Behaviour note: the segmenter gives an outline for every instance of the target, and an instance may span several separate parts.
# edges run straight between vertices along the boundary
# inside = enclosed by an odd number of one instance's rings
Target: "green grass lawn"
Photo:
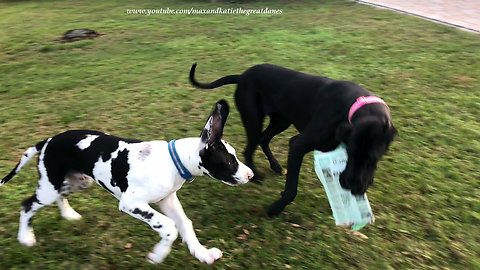
[[[117,200],[97,186],[70,196],[71,205],[84,217],[79,222],[61,220],[57,206],[44,207],[36,216],[34,226],[38,243],[34,248],[21,247],[16,240],[21,201],[32,194],[38,184],[34,161],[11,181],[0,188],[0,269],[7,269],[401,269],[480,269],[480,127],[480,36],[416,18],[345,1],[241,1],[212,4],[208,1],[103,1],[69,1],[9,1],[0,3],[0,171],[2,177],[14,167],[24,150],[43,139],[68,129],[96,129],[120,136],[151,140],[198,136],[214,103],[223,97],[231,104],[232,110],[225,129],[225,138],[241,153],[245,144],[245,133],[233,102],[233,85],[209,91],[195,90],[188,82],[188,72],[192,62],[198,62],[197,78],[204,82],[229,74],[238,74],[255,64],[268,62],[312,74],[353,81],[374,92],[389,104],[399,135],[378,167],[375,183],[367,192],[377,221],[361,230],[368,239],[353,235],[346,229],[335,226],[324,190],[314,172],[312,153],[305,156],[301,172],[298,197],[278,218],[266,219],[265,209],[283,191],[284,177],[273,175],[262,152],[256,152],[257,165],[265,177],[264,186],[249,184],[234,188],[202,176],[180,190],[178,195],[203,244],[221,249],[225,256],[212,266],[202,265],[188,252],[187,246],[177,239],[171,253],[161,265],[150,265],[144,257],[160,238],[149,226],[118,211]],[[283,9],[282,15],[126,15],[126,8],[258,8]],[[77,28],[94,29],[105,35],[97,39],[70,43],[55,42],[65,31]],[[297,132],[292,128],[273,139],[272,149],[282,165],[286,166],[288,139]]]

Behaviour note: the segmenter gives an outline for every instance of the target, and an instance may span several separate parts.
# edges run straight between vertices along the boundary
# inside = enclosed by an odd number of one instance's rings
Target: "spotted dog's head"
[[[228,103],[224,100],[220,100],[216,104],[201,134],[201,140],[199,153],[201,158],[201,166],[206,170],[208,175],[219,180],[220,180],[226,184],[234,186],[246,183],[253,177],[253,173],[251,169],[241,162],[240,162],[236,156],[235,149],[223,140],[222,141],[223,130],[229,111]]]
[[[350,189],[352,194],[357,195],[363,194],[373,182],[375,169],[379,160],[384,155],[397,132],[393,126],[390,119],[384,119],[382,120],[377,117],[370,116],[359,120],[355,125],[350,124],[346,124],[340,127],[337,134],[340,140],[346,143],[347,147],[348,160],[345,171],[340,176],[340,183],[343,188]]]

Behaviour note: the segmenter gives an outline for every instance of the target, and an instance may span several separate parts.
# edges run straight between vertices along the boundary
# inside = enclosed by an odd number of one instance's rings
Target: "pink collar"
[[[351,120],[355,112],[359,109],[365,105],[373,103],[379,103],[385,105],[390,112],[390,110],[388,106],[381,98],[374,96],[370,96],[364,97],[366,96],[362,96],[358,98],[357,98],[356,102],[351,106],[349,111],[348,118],[349,123],[351,123]]]

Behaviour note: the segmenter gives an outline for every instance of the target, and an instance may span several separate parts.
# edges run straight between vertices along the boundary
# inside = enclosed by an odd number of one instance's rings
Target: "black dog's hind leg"
[[[262,177],[258,173],[254,165],[253,159],[253,155],[259,143],[260,143],[263,120],[265,116],[261,110],[260,103],[255,96],[255,89],[252,87],[248,87],[244,85],[239,85],[237,90],[235,93],[235,99],[238,111],[239,111],[247,136],[247,145],[244,151],[245,163],[249,168],[251,168],[255,176],[249,181],[259,184],[261,183]]]
[[[297,194],[297,190],[299,174],[302,161],[305,154],[313,150],[313,146],[307,138],[301,134],[295,136],[290,140],[287,170],[288,170],[286,179],[287,178],[284,192],[282,192],[282,197],[278,200],[271,204],[268,210],[268,216],[271,217],[278,215],[286,206],[288,204],[294,200]]]
[[[263,132],[260,140],[260,144],[263,150],[269,161],[271,169],[278,174],[282,175],[282,168],[277,160],[272,153],[270,149],[269,144],[273,137],[286,130],[290,126],[290,122],[281,116],[277,114],[271,114],[270,117],[270,122],[267,128]]]

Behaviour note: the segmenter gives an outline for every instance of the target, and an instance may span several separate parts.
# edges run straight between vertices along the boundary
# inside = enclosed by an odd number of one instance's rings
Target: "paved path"
[[[400,12],[419,17],[436,22],[445,24],[465,30],[477,33],[480,33],[480,0],[353,0],[359,3],[389,9]]]

